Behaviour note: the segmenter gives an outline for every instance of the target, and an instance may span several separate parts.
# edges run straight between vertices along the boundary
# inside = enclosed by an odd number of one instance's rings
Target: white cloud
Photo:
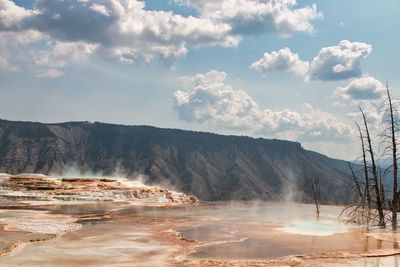
[[[66,42],[54,41],[47,36],[37,31],[29,30],[16,33],[12,31],[6,32],[0,32],[0,68],[6,71],[23,71],[28,70],[40,77],[58,77],[63,75],[67,67],[71,64],[83,61],[96,51],[97,45],[92,44],[88,44],[84,42]]]
[[[110,11],[103,5],[94,3],[94,4],[91,5],[90,8],[91,9],[103,15],[108,17],[109,15],[110,17]]]
[[[49,44],[52,50],[35,50],[30,52],[33,65],[34,63],[35,68],[34,72],[41,77],[57,77],[62,76],[65,69],[68,65],[82,61],[93,53],[97,49],[97,45],[84,43],[85,42],[61,42],[57,41]]]
[[[227,46],[237,45],[241,38],[228,34],[232,27],[223,23],[216,23],[207,19],[190,16],[186,17],[167,11],[153,11],[145,10],[145,2],[135,0],[108,0],[96,1],[92,0],[84,1],[78,0],[60,1],[46,0],[36,1],[34,9],[30,10],[16,6],[11,0],[0,0],[0,33],[8,32],[17,35],[28,31],[37,32],[46,37],[40,47],[40,54],[44,56],[44,47],[48,48],[47,52],[52,56],[57,48],[53,45],[62,43],[69,44],[78,44],[75,49],[80,49],[83,44],[98,47],[90,52],[100,57],[116,59],[128,63],[137,63],[141,61],[149,62],[157,58],[171,62],[185,55],[189,46],[210,46],[214,45]],[[2,59],[4,54],[12,54],[12,50],[2,49]],[[64,65],[67,61],[63,60],[59,65]],[[28,50],[30,43],[28,42],[25,49]]]
[[[145,1],[133,0],[70,0],[66,1],[36,0],[32,9],[17,6],[12,0],[0,0],[0,33],[8,32],[16,34],[23,34],[27,32],[36,32],[44,36],[40,54],[44,52],[46,46],[50,55],[56,48],[51,45],[56,43],[96,45],[96,48],[90,52],[100,57],[115,59],[125,63],[134,64],[141,62],[150,62],[158,58],[170,64],[185,56],[190,47],[213,46],[217,45],[225,47],[236,46],[240,41],[242,35],[257,33],[277,33],[283,35],[298,32],[313,32],[311,21],[322,16],[317,11],[315,6],[299,8],[295,7],[297,1],[279,0],[263,1],[259,0],[223,1],[206,1],[186,2],[200,11],[196,16],[183,16],[170,11],[145,10]],[[5,57],[10,64],[17,65],[17,61],[11,62],[10,57],[12,50],[2,49],[1,56],[4,67]],[[24,45],[32,49],[29,42]],[[20,49],[24,48],[20,43]]]
[[[309,63],[305,61],[300,60],[298,54],[293,53],[289,48],[285,48],[278,51],[274,51],[270,53],[265,53],[262,58],[257,61],[252,63],[250,67],[264,73],[275,71],[290,71],[301,77],[306,78],[308,75],[309,67]]]
[[[222,0],[218,1],[208,0],[176,0],[174,1],[194,8],[199,13],[201,17],[207,18],[217,22],[228,23],[232,28],[231,33],[236,34],[248,34],[277,33],[281,35],[290,35],[297,32],[302,32],[313,33],[314,29],[311,21],[322,18],[322,13],[318,12],[316,5],[308,6],[301,8],[296,8],[297,0]]]
[[[31,10],[27,10],[23,8],[16,5],[13,1],[5,0],[0,0],[0,30],[18,30],[18,28],[22,25],[20,25],[23,20],[35,15],[35,12]]]
[[[360,61],[368,56],[372,50],[372,46],[369,44],[358,42],[351,42],[347,40],[342,40],[338,45],[324,48],[320,50],[319,54],[312,60],[310,70],[310,78],[314,80],[343,80],[351,78],[359,77],[363,74],[360,68]]]
[[[11,31],[0,32],[0,58],[3,64],[0,68],[2,67],[4,71],[19,71],[21,66],[25,66],[28,64],[32,64],[29,49],[29,45],[37,45],[38,42],[43,42],[47,39],[40,33],[36,31],[31,31],[29,30],[16,33]]]
[[[351,42],[347,40],[342,40],[338,45],[322,48],[319,53],[311,62],[303,61],[299,58],[299,55],[292,52],[289,48],[285,48],[278,51],[274,51],[269,53],[265,53],[263,57],[251,65],[252,68],[262,72],[279,71],[291,71],[301,77],[306,81],[311,80],[333,81],[340,80],[346,80],[348,79],[362,76],[362,72],[360,66],[360,60],[368,57],[372,50],[372,46],[369,44],[358,42]]]
[[[177,111],[181,119],[189,122],[206,123],[218,128],[243,131],[260,134],[282,136],[292,136],[296,139],[307,140],[330,140],[336,138],[342,138],[348,136],[352,129],[347,125],[337,120],[334,115],[314,108],[309,104],[304,104],[302,112],[297,112],[286,109],[279,111],[275,111],[260,108],[256,102],[243,90],[235,90],[229,85],[225,84],[226,73],[213,70],[205,74],[197,74],[193,76],[186,76],[179,79],[184,84],[185,89],[176,91],[174,95],[174,107]]]
[[[350,81],[347,85],[343,87],[339,87],[334,91],[333,96],[339,101],[336,103],[344,107],[353,107],[360,106],[364,110],[366,115],[368,119],[371,123],[382,121],[382,112],[380,112],[381,107],[384,101],[386,91],[385,87],[381,82],[370,76],[365,76],[360,78],[356,78]],[[347,113],[349,114],[347,115],[354,119],[359,117],[359,111]]]
[[[358,78],[351,80],[349,84],[343,87],[339,87],[335,90],[334,95],[335,97],[340,98],[346,100],[351,100],[355,104],[364,101],[378,101],[380,102],[383,98],[385,94],[385,86],[381,82],[370,76],[363,76],[365,77]]]

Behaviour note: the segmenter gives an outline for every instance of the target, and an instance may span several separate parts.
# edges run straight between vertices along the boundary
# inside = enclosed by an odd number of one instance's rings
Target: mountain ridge
[[[270,200],[289,199],[304,201],[311,198],[311,193],[307,185],[311,177],[321,177],[322,193],[325,202],[340,203],[347,197],[345,188],[349,181],[346,161],[331,158],[317,152],[306,150],[297,142],[275,139],[258,138],[165,128],[143,125],[126,125],[95,122],[77,122],[47,123],[0,120],[0,172],[8,172],[14,174],[20,172],[36,172],[45,174],[65,172],[68,166],[75,165],[82,171],[102,172],[107,175],[119,168],[123,169],[129,178],[139,174],[147,175],[149,183],[159,183],[168,184],[181,191],[195,195],[203,200],[260,199]]]

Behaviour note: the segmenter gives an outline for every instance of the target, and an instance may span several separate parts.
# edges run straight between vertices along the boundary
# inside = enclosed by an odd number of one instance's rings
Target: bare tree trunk
[[[382,200],[380,193],[380,184],[378,178],[377,170],[375,160],[373,149],[372,147],[372,143],[370,135],[366,118],[364,113],[362,109],[360,107],[360,111],[362,115],[364,123],[366,134],[368,144],[369,148],[368,150],[370,154],[372,167],[372,171],[374,183],[374,187],[376,196],[376,203],[379,216],[379,226],[385,227],[385,219],[383,211]]]
[[[364,206],[364,204],[363,195],[358,181],[354,171],[349,162],[347,162],[348,165],[352,175],[355,185],[361,201]]]
[[[363,161],[364,168],[365,182],[365,195],[367,202],[368,209],[371,209],[371,201],[370,190],[368,172],[368,168],[367,164],[365,148],[364,139],[361,129],[358,123],[357,122],[355,123],[359,131],[360,138],[362,147]]]
[[[316,179],[311,180],[311,187],[313,192],[314,198],[315,203],[316,207],[317,216],[319,216],[320,212],[320,204],[321,200],[320,187],[319,178],[317,177],[314,178]]]
[[[392,209],[392,218],[391,224],[392,222],[392,227],[394,230],[397,229],[397,221],[398,201],[399,193],[397,189],[398,185],[397,176],[398,169],[397,160],[397,146],[395,132],[395,127],[394,114],[393,110],[392,99],[389,91],[389,87],[386,83],[387,95],[387,99],[389,104],[390,126],[390,133],[392,153],[392,157],[393,179],[393,186]]]

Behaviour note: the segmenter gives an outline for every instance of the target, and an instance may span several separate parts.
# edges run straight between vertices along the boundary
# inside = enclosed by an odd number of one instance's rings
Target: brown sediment
[[[7,256],[17,249],[23,248],[25,245],[51,240],[66,233],[79,229],[81,225],[76,223],[76,219],[70,216],[62,215],[53,215],[43,211],[39,211],[27,210],[22,212],[25,214],[15,215],[13,217],[14,210],[2,210],[2,217],[0,220],[0,234],[1,238],[0,245],[0,257]],[[5,217],[5,212],[9,212],[12,214]]]
[[[183,239],[179,234],[170,229],[170,227],[181,226],[185,223],[180,220],[174,222],[170,219],[163,222],[151,220],[141,217],[136,219],[120,221],[114,218],[108,221],[84,224],[82,228],[58,238],[49,245],[44,244],[39,246],[31,246],[23,251],[18,257],[12,257],[0,260],[0,264],[10,265],[23,263],[27,257],[35,257],[35,266],[49,265],[52,266],[85,266],[89,265],[96,266],[176,266],[177,261],[173,258],[177,256],[184,256],[189,252],[187,243],[194,245],[195,243]],[[72,252],[63,251],[63,247],[72,247],[80,251],[85,250],[87,252],[71,259],[63,255],[67,255]],[[46,254],[46,247],[52,249],[52,254]],[[102,249],[107,251],[106,255],[99,254]],[[114,259],[108,258],[107,253],[111,253]],[[60,255],[60,257],[55,257],[55,255]],[[112,261],[117,257],[117,261]]]
[[[7,246],[0,246],[0,257],[6,256],[10,254],[15,250],[23,247],[28,244],[34,243],[47,241],[57,237],[57,235],[50,235],[47,237],[41,237],[43,238],[38,237],[30,239],[24,240],[19,240]]]
[[[2,238],[0,242],[0,257],[6,256],[10,254],[15,250],[24,246],[28,244],[39,242],[47,241],[53,239],[58,235],[50,234],[39,234],[26,232],[14,231],[9,231],[5,230],[5,225],[0,225],[0,235]]]
[[[91,221],[100,221],[111,220],[112,217],[110,215],[106,214],[89,214],[91,215],[87,215],[79,216],[79,220],[78,218],[77,222],[80,223]]]
[[[206,266],[231,267],[252,266],[256,267],[261,266],[294,266],[306,266],[323,267],[327,262],[334,263],[346,263],[346,260],[352,260],[375,257],[379,258],[400,255],[400,250],[380,250],[378,251],[373,251],[365,253],[351,252],[316,253],[305,255],[295,256],[291,256],[279,259],[267,260],[223,260],[201,259],[197,259],[187,258],[179,262],[182,266]]]
[[[263,267],[268,266],[272,267],[281,266],[279,267],[286,266],[294,267],[296,266],[300,266],[301,262],[294,259],[292,260],[280,260],[272,261],[274,260],[266,261],[261,260],[257,261],[246,260],[248,261],[229,261],[207,260],[185,260],[176,265],[188,267],[248,267]]]
[[[152,237],[158,241],[162,243],[170,246],[175,248],[170,254],[167,259],[165,264],[168,266],[182,266],[187,256],[191,253],[195,252],[200,244],[198,241],[184,238],[182,234],[175,230],[171,229],[171,225],[164,229],[159,229],[152,232]],[[180,222],[173,226],[176,226],[173,228],[177,228],[178,224],[182,227],[184,223]]]
[[[254,267],[269,266],[273,267],[278,266],[286,266],[295,267],[306,266],[323,267],[327,263],[338,263],[345,264],[349,262],[349,260],[356,260],[368,258],[380,258],[400,255],[400,249],[376,249],[365,252],[345,252],[347,251],[337,252],[311,253],[310,254],[289,256],[281,258],[268,260],[225,260],[203,259],[196,259],[188,257],[185,257],[180,260],[173,263],[172,265],[186,266],[191,267],[241,267],[250,266]],[[198,247],[199,243],[195,241],[193,246],[191,248],[191,252],[195,251]],[[178,232],[177,236],[181,236]]]
[[[390,251],[383,251],[377,251],[365,253],[338,252],[332,253],[317,253],[299,256],[291,256],[280,259],[268,260],[234,260],[230,261],[226,260],[197,259],[185,259],[176,263],[182,266],[195,267],[243,267],[247,266],[258,267],[264,266],[269,267],[282,266],[299,267],[304,266],[323,267],[327,263],[338,263],[345,264],[349,262],[348,260],[354,260],[375,257],[387,257],[400,255],[400,250]]]

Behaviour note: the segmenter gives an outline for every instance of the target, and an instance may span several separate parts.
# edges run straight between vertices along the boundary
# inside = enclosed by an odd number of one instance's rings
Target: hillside
[[[71,166],[77,166],[83,171],[89,171],[106,175],[115,173],[116,169],[123,169],[128,177],[134,177],[138,174],[147,175],[149,184],[163,184],[184,192],[194,194],[202,200],[261,199],[272,200],[276,199],[305,200],[311,197],[311,190],[305,190],[307,182],[311,177],[317,176],[321,178],[322,198],[329,203],[344,202],[346,197],[346,187],[349,183],[346,162],[329,158],[321,154],[303,149],[299,143],[279,140],[258,139],[239,136],[226,136],[208,133],[158,128],[146,126],[125,126],[100,123],[76,122],[49,124],[26,122],[16,122],[0,120],[0,171],[14,174],[24,172],[34,172],[46,174],[62,174]]]

